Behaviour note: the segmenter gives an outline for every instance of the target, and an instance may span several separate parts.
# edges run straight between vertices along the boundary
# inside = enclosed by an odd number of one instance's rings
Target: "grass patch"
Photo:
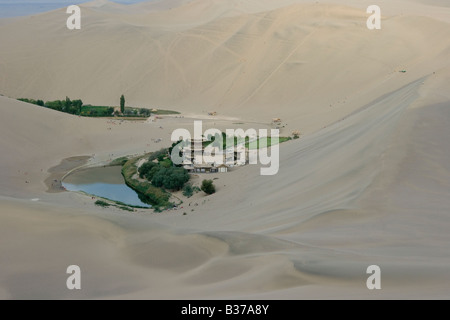
[[[129,205],[122,202],[103,198],[104,200],[97,200],[95,203],[95,205],[105,208],[111,207],[115,207],[126,211],[133,212],[134,212],[134,209],[150,209],[146,207]],[[106,200],[110,201],[113,203],[109,203],[105,201]],[[91,195],[84,193],[87,195],[91,196]]]
[[[115,159],[111,161],[109,165],[112,166],[121,166],[126,165],[124,164],[128,161],[128,157],[122,157]]]
[[[109,207],[110,205],[110,204],[102,200],[97,200],[95,203],[95,205],[100,206],[106,208],[104,207]]]
[[[134,209],[131,208],[126,206],[118,206],[118,208],[123,210],[125,211],[134,212]]]
[[[222,148],[224,151],[227,147],[227,140],[230,140],[230,143],[234,143],[234,147],[245,142],[245,147],[249,149],[257,149],[262,148],[269,147],[275,144],[275,140],[270,137],[264,138],[260,138],[250,143],[248,137],[236,137],[238,136],[227,138],[226,133],[222,132]],[[208,137],[208,140],[202,142],[203,148],[209,145],[213,146],[220,147],[216,141],[217,135],[216,136]],[[282,143],[293,139],[290,137],[278,137],[278,143]]]
[[[83,105],[78,113],[74,113],[80,115],[78,116],[91,117],[110,117],[113,115],[114,109],[113,107],[107,106],[101,106]]]
[[[159,115],[165,115],[180,114],[180,112],[169,110],[162,110],[158,109],[157,111],[151,111],[152,114]]]
[[[292,139],[291,137],[279,137],[278,142],[279,143],[275,143],[274,139],[270,138],[272,137],[269,137],[265,138],[261,138],[257,140],[250,143],[248,141],[245,145],[246,148],[251,149],[256,149],[269,147],[273,145],[274,145],[288,141]]]

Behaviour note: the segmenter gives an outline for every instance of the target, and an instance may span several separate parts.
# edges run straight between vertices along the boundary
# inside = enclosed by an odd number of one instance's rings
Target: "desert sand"
[[[445,1],[377,1],[383,13],[382,30],[371,31],[366,28],[367,8],[373,1],[244,1],[172,0],[126,6],[102,1],[82,5],[82,30],[67,30],[65,9],[0,22],[0,247],[0,299],[63,298],[211,299],[313,299],[450,298],[450,146],[450,8]],[[280,117],[287,126],[280,131],[282,136],[300,129],[303,137],[280,145],[280,171],[275,176],[260,176],[259,165],[249,165],[216,177],[217,194],[200,196],[195,210],[154,213],[143,210],[135,213],[97,207],[89,196],[68,192],[50,193],[45,182],[63,159],[86,156],[90,165],[131,154],[143,154],[169,145],[171,132],[177,128],[192,129],[194,115],[204,119],[204,126],[222,129],[240,127],[270,128],[271,118]],[[130,106],[178,110],[186,117],[167,117],[154,123],[85,118],[61,113],[15,100],[22,97],[49,100],[69,97],[100,105],[115,105],[123,92]],[[66,266],[78,264],[82,271],[82,290],[69,291],[66,287]],[[366,288],[366,267],[376,264],[382,269],[382,289],[371,291]],[[218,111],[218,118],[206,117],[207,111]]]

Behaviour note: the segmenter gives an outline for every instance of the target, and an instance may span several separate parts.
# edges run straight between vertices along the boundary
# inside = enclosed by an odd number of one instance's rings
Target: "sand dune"
[[[2,81],[0,85],[0,92],[12,97],[31,97],[49,99],[76,97],[93,104],[117,104],[118,98],[123,92],[131,105],[150,107],[158,106],[182,111],[197,112],[215,110],[227,115],[236,114],[264,122],[280,114],[290,119],[290,129],[302,129],[309,132],[319,129],[310,126],[318,121],[324,125],[342,114],[348,113],[384,93],[388,89],[398,88],[420,77],[439,71],[445,58],[437,56],[448,48],[450,35],[446,24],[426,18],[391,17],[385,21],[383,30],[379,33],[370,32],[365,25],[366,11],[333,5],[295,5],[264,12],[248,13],[227,17],[215,16],[204,8],[196,8],[200,4],[209,8],[232,7],[207,1],[196,1],[177,8],[181,13],[169,11],[137,15],[111,13],[101,7],[83,9],[83,29],[74,33],[65,28],[66,14],[61,10],[41,15],[37,18],[25,18],[1,28],[0,37],[4,44],[0,50]],[[215,18],[211,21],[201,21],[198,16]],[[184,23],[178,28],[174,21],[191,20]],[[403,69],[409,70],[406,75],[397,73]],[[193,12],[194,16],[184,15],[185,11]],[[152,14],[159,16],[161,21],[153,18]],[[357,100],[362,95],[365,101]],[[89,76],[93,71],[96,77]]]
[[[153,1],[127,7],[102,1],[83,5],[83,27],[75,33],[64,28],[67,15],[61,10],[0,23],[0,101],[0,260],[0,298],[286,298],[448,298],[450,254],[449,248],[450,176],[448,139],[450,123],[448,82],[450,78],[450,27],[444,16],[448,9],[442,2],[407,1],[383,2],[384,16],[382,31],[370,33],[365,26],[365,1],[344,1],[315,4],[308,1]],[[89,197],[74,193],[47,193],[45,182],[51,169],[68,156],[93,156],[91,163],[156,149],[169,144],[170,133],[177,127],[192,128],[192,118],[165,119],[156,124],[80,118],[14,100],[19,97],[49,99],[82,98],[85,103],[116,104],[122,92],[132,106],[173,108],[187,114],[205,115],[207,110],[216,110],[224,118],[206,120],[209,126],[228,127],[237,121],[268,128],[271,117],[281,117],[287,124],[282,135],[299,128],[305,136],[280,146],[280,172],[274,176],[260,176],[258,166],[247,166],[218,177],[216,195],[201,197],[202,203],[193,211],[152,214],[97,208]],[[77,263],[82,269],[82,291],[65,290],[66,266]],[[367,265],[381,265],[383,278],[381,291],[372,292],[365,288]],[[151,143],[151,138],[163,138],[163,144]]]

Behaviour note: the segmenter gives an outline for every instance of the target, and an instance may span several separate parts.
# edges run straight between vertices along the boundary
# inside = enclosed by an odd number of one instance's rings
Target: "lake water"
[[[70,191],[82,191],[88,194],[124,203],[133,206],[138,206],[150,208],[151,206],[141,201],[135,191],[127,186],[121,174],[121,166],[115,166],[113,167],[109,167],[91,168],[78,171],[70,175],[64,179],[63,186]]]
[[[66,8],[70,5],[78,5],[86,2],[90,2],[90,0],[0,0],[0,18],[22,16],[36,14],[58,9],[61,8]],[[124,4],[131,4],[145,1],[147,0],[114,0],[113,2]],[[67,13],[67,17],[69,16]]]

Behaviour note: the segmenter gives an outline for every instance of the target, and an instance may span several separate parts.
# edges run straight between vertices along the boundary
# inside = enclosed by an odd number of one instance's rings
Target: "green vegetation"
[[[122,157],[115,159],[112,161],[111,161],[109,165],[112,166],[122,166],[128,161],[128,157]]]
[[[110,204],[106,202],[101,200],[97,200],[95,203],[95,205],[103,207],[109,207],[110,205]]]
[[[114,112],[114,108],[113,107],[103,106],[97,106],[85,105],[81,107],[81,112],[77,114],[81,116],[94,117],[110,117],[112,116]]]
[[[82,101],[78,99],[79,100],[70,100],[70,98],[66,97],[66,99],[62,100],[48,101],[44,103],[44,101],[42,100],[38,100],[23,98],[18,99],[18,100],[29,103],[59,111],[71,114],[79,114],[81,113]]]
[[[144,108],[140,108],[139,111],[139,116],[144,117],[149,117],[151,115],[151,111],[148,109]]]
[[[139,199],[145,203],[151,204],[153,208],[157,211],[159,211],[161,207],[166,208],[170,207],[171,203],[169,202],[170,194],[162,189],[157,187],[146,181],[142,182],[135,178],[135,176],[137,173],[137,169],[136,162],[141,159],[139,157],[137,158],[131,159],[126,162],[122,169],[122,174],[124,178],[127,185],[138,193]]]
[[[167,168],[160,166],[160,169],[156,172],[151,181],[152,184],[157,187],[162,187],[169,190],[176,190],[174,191],[180,190],[189,179],[190,178],[188,172],[183,168],[173,167]]]
[[[174,205],[169,202],[171,194],[165,190],[176,191],[181,190],[190,177],[187,171],[183,168],[175,167],[169,157],[166,149],[162,149],[151,154],[148,161],[141,165],[138,170],[136,163],[143,158],[141,157],[135,158],[127,161],[123,166],[122,170],[122,174],[127,185],[138,193],[139,199],[145,203],[151,204],[156,211],[161,211],[161,208],[168,208]],[[136,176],[146,180],[144,181],[137,179]]]
[[[134,212],[134,209],[131,208],[127,206],[118,206],[118,208],[126,211],[133,212]]]
[[[20,98],[17,100],[29,103],[34,104],[41,106],[44,106],[44,104],[43,100],[37,100],[24,98]]]
[[[140,167],[138,170],[139,176],[141,179],[145,179],[144,178],[150,181],[151,181],[155,173],[159,170],[158,165],[159,164],[149,161],[140,166]]]
[[[203,191],[207,194],[209,195],[215,193],[215,187],[212,180],[204,180],[202,181],[201,190]]]
[[[133,208],[137,208],[148,209],[145,207],[135,206],[131,206],[118,201],[116,201],[110,200],[114,203],[112,204],[111,204],[103,200],[97,200],[94,204],[102,207],[105,208],[112,206],[120,209],[123,210],[131,212],[134,212],[135,209]]]
[[[121,115],[121,113],[117,111],[115,112],[115,116],[126,117],[135,117],[146,118],[150,116],[151,114],[150,110],[143,108],[137,108],[125,107],[124,111]]]
[[[125,112],[125,99],[123,93],[120,98],[120,110],[123,115]]]
[[[172,163],[171,159],[167,158],[160,161],[159,160],[159,165],[165,168],[169,168],[173,167],[173,161]]]
[[[147,118],[152,114],[179,114],[179,112],[168,110],[158,110],[153,112],[145,108],[134,108],[125,106],[125,99],[122,94],[120,104],[121,113],[112,106],[101,106],[83,105],[82,100],[70,100],[67,96],[65,100],[46,101],[39,100],[24,98],[19,98],[18,100],[48,108],[58,111],[81,116],[90,117],[111,117],[115,116],[120,117],[130,117]]]
[[[151,154],[148,162],[144,163],[138,170],[140,178],[144,178],[151,182],[156,187],[161,187],[170,190],[180,190],[189,179],[189,174],[184,168],[174,167],[173,164],[168,155],[167,149],[162,149]]]
[[[165,115],[180,114],[180,112],[169,110],[165,110],[155,109],[151,111],[152,114],[159,115]]]
[[[152,153],[149,158],[149,161],[153,161],[155,160],[162,161],[168,156],[168,152],[167,149],[163,148],[164,149],[161,149]]]
[[[264,138],[260,138],[250,143],[248,137],[241,138],[235,137],[229,137],[230,143],[234,143],[235,148],[239,143],[245,143],[245,147],[251,149],[256,149],[268,147],[273,146],[275,141],[270,137]],[[217,134],[214,136],[208,136],[208,141],[202,142],[204,148],[209,145],[213,147],[221,147],[216,141],[218,137]],[[227,146],[227,138],[226,133],[222,132],[222,150],[225,150]],[[282,143],[288,141],[292,139],[291,137],[278,137],[278,143]],[[172,149],[177,143],[179,142],[172,144]]]
[[[271,141],[274,140],[270,137],[266,137],[268,138],[261,138],[255,141],[250,142],[252,143],[246,142],[245,147],[251,149],[256,149],[268,147],[273,146],[275,141]],[[278,140],[278,144],[281,143],[288,141],[292,139],[291,137],[279,137]]]
[[[186,184],[183,188],[183,195],[188,198],[190,198],[193,194],[194,191],[191,185],[190,184]]]

